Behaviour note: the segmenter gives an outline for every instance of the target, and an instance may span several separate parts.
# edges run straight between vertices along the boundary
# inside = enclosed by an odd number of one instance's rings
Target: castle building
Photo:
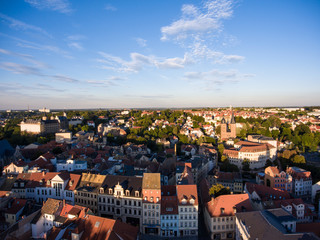
[[[23,120],[20,124],[21,133],[22,132],[26,132],[34,134],[47,134],[59,132],[60,128],[60,124],[58,120],[57,120],[52,117],[51,119],[46,119],[48,118],[44,116],[42,119],[36,119],[38,120],[31,119]]]

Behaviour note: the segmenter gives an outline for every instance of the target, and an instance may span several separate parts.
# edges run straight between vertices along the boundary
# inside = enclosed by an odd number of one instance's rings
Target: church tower
[[[233,110],[231,110],[231,116],[230,120],[226,121],[227,120],[223,117],[222,121],[221,122],[221,140],[228,140],[230,138],[236,138],[236,124],[234,116]]]

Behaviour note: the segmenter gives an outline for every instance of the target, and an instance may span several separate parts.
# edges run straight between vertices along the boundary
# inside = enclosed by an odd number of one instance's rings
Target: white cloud
[[[44,45],[36,43],[19,38],[5,34],[0,32],[0,36],[3,36],[13,40],[17,42],[17,46],[21,47],[22,48],[34,49],[35,50],[44,51],[46,54],[48,51],[62,56],[66,58],[70,59],[74,58],[70,55],[70,53],[64,50],[63,50],[56,46],[50,45]]]
[[[86,37],[82,35],[78,34],[74,35],[69,35],[67,38],[67,40],[73,41],[77,41],[81,40],[86,39]]]
[[[4,14],[0,13],[0,17],[3,21],[4,22],[10,26],[8,27],[10,27],[17,30],[29,31],[33,31],[38,32],[42,34],[47,36],[48,37],[52,38],[46,31],[39,27],[31,25],[21,21],[8,16]]]
[[[243,56],[235,55],[225,55],[220,59],[222,60],[218,63],[235,63],[242,62],[245,58]]]
[[[205,2],[202,7],[197,7],[191,4],[187,5],[183,5],[181,10],[182,14],[181,18],[167,26],[161,28],[162,35],[161,40],[168,40],[172,39],[177,40],[185,39],[189,37],[193,38],[197,35],[206,34],[221,30],[222,26],[222,20],[226,19],[231,17],[233,13],[231,0],[216,0]]]
[[[77,42],[72,42],[67,45],[71,48],[73,48],[79,50],[83,50],[83,47],[81,43]]]
[[[117,9],[117,8],[110,4],[108,4],[105,6],[105,10],[112,11],[116,11]]]
[[[0,64],[0,68],[14,73],[16,74],[33,75],[42,76],[38,68],[33,67],[21,64],[10,62],[1,62]]]
[[[26,0],[24,1],[35,7],[41,10],[46,9],[63,13],[68,13],[72,12],[69,1],[65,0]]]
[[[29,62],[40,68],[46,68],[48,67],[47,64],[44,63],[36,60],[33,56],[25,54],[20,53],[12,52],[8,50],[2,49],[0,47],[0,54],[3,54],[12,56],[17,57],[24,60]]]
[[[184,54],[184,58],[175,57],[177,58],[161,58],[153,56],[146,56],[142,54],[138,53],[130,53],[130,61],[126,61],[119,57],[108,54],[103,52],[98,53],[104,58],[96,60],[103,64],[102,68],[120,72],[139,72],[145,67],[171,68],[184,68],[185,65],[193,62],[192,58],[188,54]]]
[[[146,47],[147,45],[147,40],[140,38],[135,38],[135,40],[138,44],[138,45],[142,47]]]
[[[54,78],[53,79],[64,82],[70,83],[81,82],[78,80],[67,76],[61,75],[55,75],[50,77]]]
[[[205,72],[187,72],[185,73],[183,78],[188,81],[192,83],[195,82],[201,82],[205,84],[207,86],[206,89],[211,89],[212,86],[222,85],[226,83],[236,83],[255,76],[254,74],[245,74],[241,73],[237,70],[233,70],[233,69],[225,71],[222,71],[217,69],[213,69],[213,70]]]
[[[183,59],[178,57],[172,58],[168,58],[162,61],[159,61],[155,64],[160,68],[184,68],[185,65],[193,63],[193,61],[189,55],[190,54],[185,54]]]
[[[68,45],[70,48],[82,51],[84,49],[82,43],[80,41],[84,39],[86,39],[86,37],[82,35],[78,35],[80,34],[76,35],[71,35],[67,36],[66,41],[68,44]]]
[[[237,63],[243,61],[244,57],[233,54],[231,55],[227,55],[220,51],[216,50],[217,46],[213,46],[219,44],[219,36],[223,31],[223,21],[233,16],[233,1],[229,0],[206,0],[200,7],[192,4],[186,4],[181,7],[181,17],[177,20],[168,25],[161,28],[162,35],[161,40],[166,41],[172,41],[179,44],[180,46],[184,48],[195,61],[199,61],[203,59],[211,60],[213,64],[224,64]],[[222,46],[225,43],[221,43]]]

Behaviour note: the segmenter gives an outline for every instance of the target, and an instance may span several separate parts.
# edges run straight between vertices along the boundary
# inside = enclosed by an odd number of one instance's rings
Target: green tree
[[[305,158],[304,156],[300,155],[295,155],[293,158],[292,162],[295,164],[305,164],[306,163]]]
[[[224,149],[225,149],[223,144],[219,144],[218,147],[218,158],[220,162],[221,160],[223,155]]]
[[[215,197],[215,198],[221,195],[225,195],[230,194],[230,189],[229,187],[225,188],[222,184],[215,184],[217,185],[212,185],[212,186],[209,190],[209,195],[211,195]]]
[[[250,171],[250,163],[248,159],[244,159],[242,163],[242,170],[245,171]]]
[[[215,130],[216,135],[220,135],[221,133],[221,125],[220,125],[216,127]]]

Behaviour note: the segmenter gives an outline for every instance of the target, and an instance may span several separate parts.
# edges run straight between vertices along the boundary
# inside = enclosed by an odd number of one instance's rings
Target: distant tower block
[[[231,119],[227,121],[226,121],[224,117],[221,122],[221,140],[228,140],[230,138],[236,138],[236,123],[234,117],[233,110],[232,112]]]

